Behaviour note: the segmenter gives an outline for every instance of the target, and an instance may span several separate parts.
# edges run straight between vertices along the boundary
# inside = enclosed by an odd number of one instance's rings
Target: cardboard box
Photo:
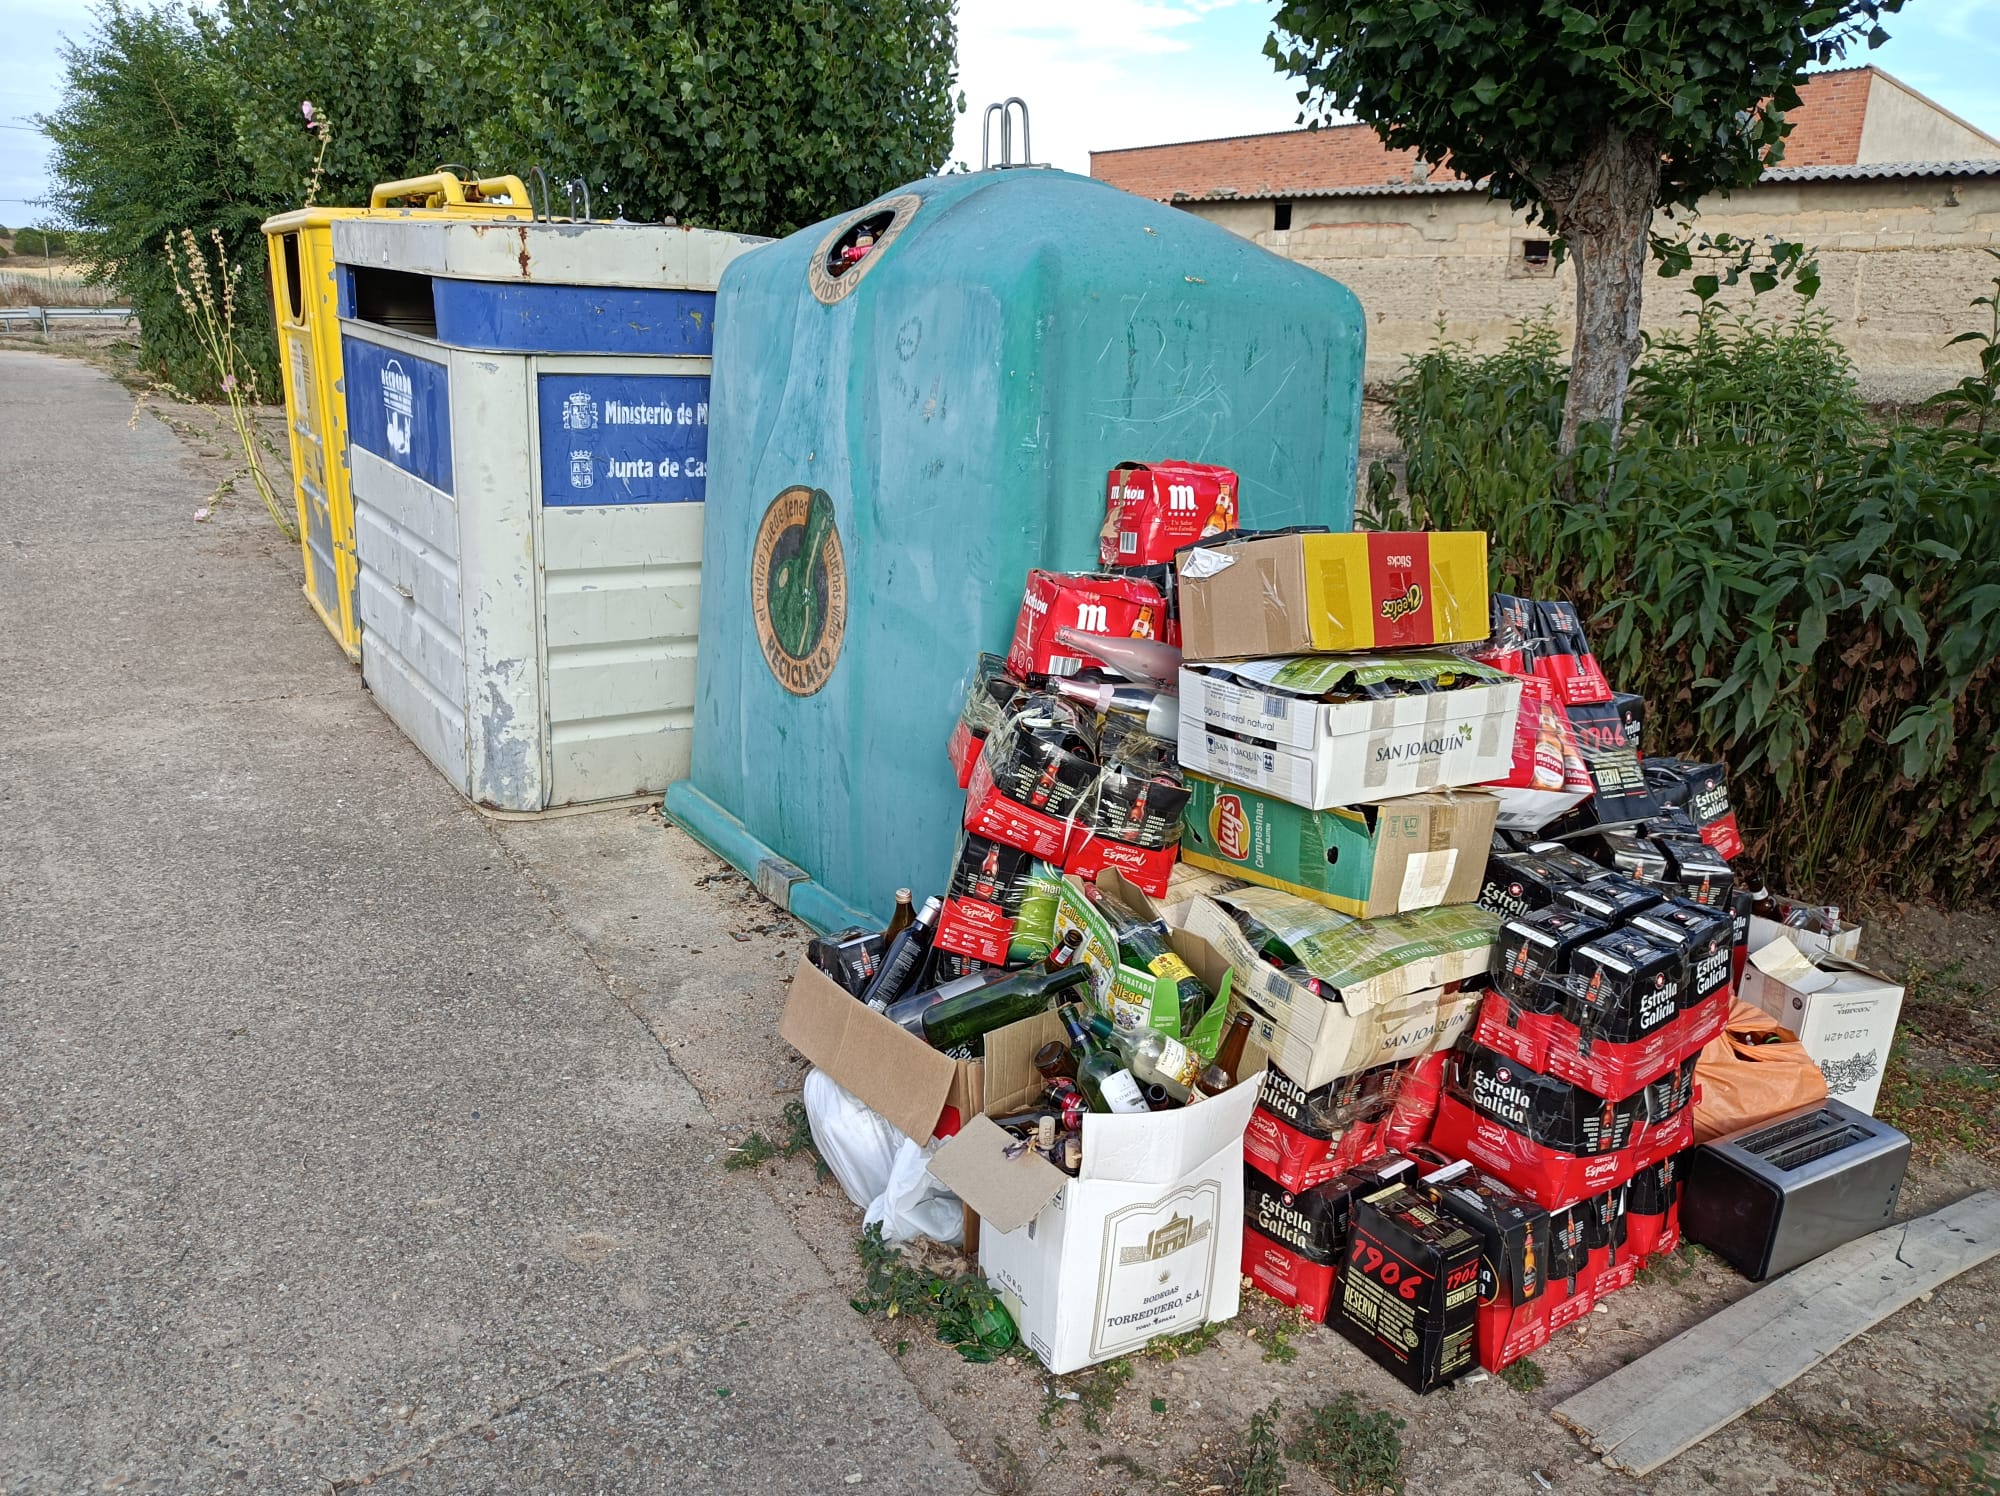
[[[1237,530],[1239,477],[1228,467],[1177,461],[1149,463],[1125,462],[1111,469],[1107,475],[1106,520],[1100,535],[1099,562],[1105,568],[1143,566],[1171,563],[1177,550],[1195,541]]]
[[[1747,948],[1753,953],[1782,938],[1810,957],[1827,957],[1850,962],[1858,960],[1861,926],[1843,921],[1835,934],[1829,936],[1751,914],[1747,926]],[[1775,900],[1781,911],[1805,907],[1796,901],[1780,898]]]
[[[1509,772],[1521,688],[1519,681],[1465,660],[1413,654],[1398,658],[1372,657],[1261,659],[1227,666],[1183,667],[1180,676],[1179,756],[1182,767],[1312,809],[1325,809],[1449,787],[1474,786]],[[1440,669],[1479,683],[1379,700],[1325,701],[1317,697],[1351,680],[1421,679]]]
[[[794,974],[777,1032],[813,1064],[917,1143],[929,1142],[944,1107],[953,1105],[964,1119],[984,1109],[983,1061],[954,1061],[855,998],[804,959]]]
[[[1315,992],[1264,962],[1227,913],[1211,899],[1198,896],[1170,912],[1170,927],[1203,940],[1220,962],[1235,972],[1233,1002],[1253,1017],[1252,1039],[1300,1086],[1311,1091],[1339,1077],[1449,1047],[1473,1020],[1478,993],[1444,993],[1444,987],[1483,972],[1491,950],[1493,917],[1482,940],[1469,924],[1452,949],[1414,938],[1406,948],[1409,960],[1354,981],[1350,988]],[[1407,922],[1417,916],[1390,916]]]
[[[1498,805],[1492,795],[1478,791],[1439,791],[1315,812],[1244,788],[1189,774],[1190,801],[1184,815],[1181,860],[1298,895],[1351,915],[1368,917],[1439,905],[1471,903],[1478,898]]]
[[[1257,1098],[1262,1073],[1196,1105],[1150,1114],[1089,1114],[1084,1118],[1082,1172],[1074,1180],[1030,1151],[1014,1160],[1004,1156],[1011,1137],[983,1115],[974,1118],[932,1158],[929,1171],[981,1216],[979,1256],[982,1271],[1016,1321],[1022,1339],[1056,1375],[1139,1350],[1154,1337],[1234,1317],[1239,1307],[1243,1220],[1243,1131]],[[1040,1087],[1029,1049],[1006,1041],[989,1035],[986,1058],[989,1104],[995,1109]]]
[[[1177,556],[1183,648],[1189,660],[1233,659],[1313,652],[1356,651],[1481,640],[1488,635],[1487,541],[1485,532],[1319,533],[1224,538],[1185,549]]]
[[[1783,936],[1753,953],[1744,973],[1742,996],[1794,1033],[1824,1074],[1831,1097],[1872,1116],[1903,1000],[1904,988],[1886,977],[1857,964],[1828,957],[1810,958]]]

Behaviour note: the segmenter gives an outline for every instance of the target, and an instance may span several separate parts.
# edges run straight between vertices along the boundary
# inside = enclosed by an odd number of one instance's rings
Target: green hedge
[[[1489,357],[1446,341],[1411,362],[1393,390],[1393,421],[1408,463],[1402,484],[1380,462],[1371,469],[1366,522],[1382,527],[1481,528],[1492,533],[1494,585],[1522,594],[1571,596],[1587,610],[1596,651],[1613,683],[1648,699],[1647,748],[1730,763],[1732,793],[1753,859],[1776,887],[1831,896],[1866,888],[1954,903],[1991,898],[2000,838],[2000,419],[1990,419],[2000,370],[2000,295],[1982,300],[1982,377],[1970,379],[1916,419],[1873,420],[1857,399],[1851,369],[1821,316],[1730,315],[1706,300],[1683,336],[1654,339],[1635,379],[1619,443],[1590,432],[1569,460],[1556,453],[1565,382],[1553,328],[1532,324]]]

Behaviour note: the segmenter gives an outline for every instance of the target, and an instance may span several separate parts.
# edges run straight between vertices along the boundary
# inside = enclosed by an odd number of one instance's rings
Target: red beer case
[[[1008,667],[1015,675],[1071,675],[1084,668],[1103,664],[1097,657],[1056,640],[1058,629],[1069,628],[1082,634],[1116,638],[1158,639],[1164,631],[1166,608],[1164,596],[1154,584],[1135,578],[1081,574],[1070,575],[1032,569],[1029,574],[1007,661]]]
[[[1106,568],[1144,566],[1170,562],[1180,547],[1238,528],[1238,475],[1229,468],[1188,462],[1169,461],[1154,463],[1126,462],[1110,470],[1107,478],[1106,519],[1100,538],[1099,564]]]

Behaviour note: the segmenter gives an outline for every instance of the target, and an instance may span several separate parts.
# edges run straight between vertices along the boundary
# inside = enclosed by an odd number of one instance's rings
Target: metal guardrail
[[[16,324],[39,329],[46,336],[54,324],[81,325],[97,324],[119,326],[129,325],[136,320],[134,309],[127,307],[0,307],[0,329],[9,332],[16,330]]]

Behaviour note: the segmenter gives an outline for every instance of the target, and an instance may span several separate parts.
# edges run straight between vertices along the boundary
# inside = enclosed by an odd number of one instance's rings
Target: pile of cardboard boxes
[[[1045,1096],[1035,1056],[1065,1031],[1051,1012],[988,1033],[976,1058],[942,1055],[809,960],[795,976],[781,1031],[814,1064],[926,1152],[929,1174],[965,1202],[966,1245],[1050,1370],[1066,1372],[1235,1312],[1245,1282],[1328,1323],[1419,1391],[1519,1358],[1674,1245],[1699,1062],[1741,994],[1799,1033],[1836,1092],[1864,1111],[1872,1102],[1901,993],[1852,964],[1854,932],[1828,910],[1803,914],[1738,884],[1730,861],[1742,851],[1721,766],[1643,754],[1644,703],[1610,689],[1568,604],[1490,595],[1483,534],[1240,533],[1228,470],[1158,462],[1111,472],[1101,572],[1030,575],[1010,652],[980,661],[948,750],[968,809],[926,972],[935,977],[1032,962],[1072,947],[1090,972],[1086,1004],[1125,1032],[1155,1026],[1207,1059],[1225,1018],[1248,1016],[1254,1057],[1234,1089],[1173,1109],[1082,1117],[1082,1167],[1070,1175],[994,1123]],[[1118,939],[1131,922],[1151,925],[1215,1000],[1199,1032],[1179,1032],[1171,983]],[[1022,721],[1023,692],[1111,703],[1090,725]],[[1143,683],[1179,709],[1114,720]]]

